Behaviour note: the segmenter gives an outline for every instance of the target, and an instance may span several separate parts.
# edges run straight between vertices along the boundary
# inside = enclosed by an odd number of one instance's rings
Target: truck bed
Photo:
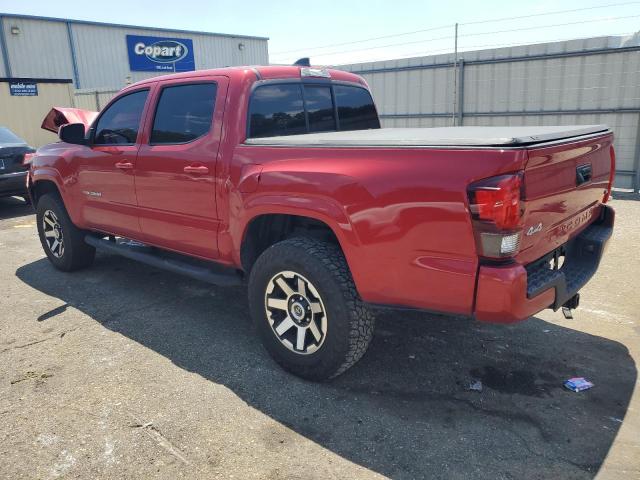
[[[387,128],[364,130],[331,132],[247,139],[245,143],[249,145],[264,145],[321,147],[325,146],[338,147],[432,147],[436,146],[451,147],[514,147],[549,142],[599,133],[609,132],[607,125],[580,125],[578,126],[545,126],[499,127],[470,126],[466,127],[412,128]]]

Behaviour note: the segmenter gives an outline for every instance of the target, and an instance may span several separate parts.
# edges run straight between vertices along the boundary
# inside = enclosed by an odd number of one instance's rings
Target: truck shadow
[[[535,318],[514,327],[483,325],[468,321],[415,313],[387,313],[380,315],[376,336],[365,358],[344,375],[327,384],[314,384],[286,374],[266,355],[251,327],[244,288],[220,289],[112,256],[98,255],[94,269],[63,276],[42,259],[19,268],[16,274],[24,283],[67,304],[31,320],[50,322],[68,305],[81,310],[103,326],[163,355],[177,366],[228,387],[245,402],[314,442],[357,464],[392,478],[593,478],[607,454],[623,421],[637,376],[635,365],[626,348],[617,342],[548,323]],[[574,393],[564,389],[561,382],[574,375],[585,376],[596,384],[588,392]],[[469,390],[469,383],[478,379],[484,384],[481,392]],[[255,441],[275,442],[279,440],[266,435]]]
[[[0,197],[0,220],[27,216],[35,214],[33,208],[30,204],[25,203],[21,198],[11,197]]]

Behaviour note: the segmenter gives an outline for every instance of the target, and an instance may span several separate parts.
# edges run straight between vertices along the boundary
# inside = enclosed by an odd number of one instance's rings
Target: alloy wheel
[[[55,213],[51,210],[46,210],[43,215],[42,224],[45,240],[48,247],[53,256],[60,259],[64,254],[64,239],[62,226],[59,221]]]
[[[300,274],[290,271],[282,271],[271,278],[267,285],[265,296],[265,310],[267,318],[276,337],[287,349],[298,354],[311,354],[317,351],[323,344],[327,333],[327,316],[323,302],[317,290],[311,282]]]

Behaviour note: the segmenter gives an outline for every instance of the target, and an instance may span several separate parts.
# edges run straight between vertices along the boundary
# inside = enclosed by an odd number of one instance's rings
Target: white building
[[[0,13],[0,78],[72,79],[75,89],[95,89],[118,90],[128,83],[169,72],[240,65],[268,64],[267,38],[261,37],[143,27]]]

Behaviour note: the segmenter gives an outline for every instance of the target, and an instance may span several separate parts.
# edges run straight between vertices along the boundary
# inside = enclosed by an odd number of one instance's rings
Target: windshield
[[[5,127],[0,127],[0,143],[7,143],[11,144],[13,143],[22,144],[27,143],[22,139],[14,134],[12,131]]]

